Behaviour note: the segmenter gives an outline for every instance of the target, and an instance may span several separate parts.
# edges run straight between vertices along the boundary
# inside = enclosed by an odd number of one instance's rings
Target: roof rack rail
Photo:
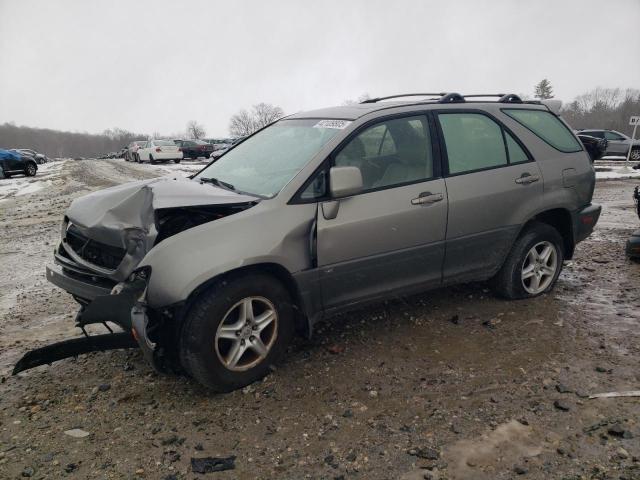
[[[444,95],[438,101],[438,103],[464,103],[465,101],[464,97],[461,95],[457,93],[448,93]]]
[[[380,101],[396,98],[408,97],[417,96],[436,96],[441,97],[447,94],[441,92],[439,93],[418,93],[400,94],[382,97],[373,98],[362,101],[361,104],[376,103]]]
[[[431,101],[437,101],[437,103],[465,103],[467,98],[498,97],[497,102],[502,103],[533,103],[528,101],[524,102],[517,94],[506,94],[502,93],[492,94],[477,94],[463,95],[453,92],[448,93],[444,92],[439,93],[415,93],[391,95],[389,96],[373,98],[362,101],[361,104],[365,104],[376,103],[385,100],[407,97],[414,97],[418,96],[423,97],[439,97],[428,99]]]

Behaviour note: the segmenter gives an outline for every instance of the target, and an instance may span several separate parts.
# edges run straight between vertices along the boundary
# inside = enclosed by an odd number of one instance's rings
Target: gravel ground
[[[637,180],[599,181],[594,198],[605,207],[596,232],[578,247],[575,259],[567,264],[553,293],[530,301],[507,302],[493,297],[484,284],[470,284],[399,299],[333,318],[321,324],[312,340],[297,339],[280,368],[260,383],[227,395],[207,394],[188,378],[156,375],[136,351],[115,351],[85,355],[10,377],[10,366],[28,349],[78,334],[71,325],[77,308],[71,297],[44,281],[44,268],[58,239],[61,216],[72,199],[90,191],[134,179],[194,171],[198,166],[185,165],[149,166],[113,161],[60,162],[28,180],[0,180],[0,328],[0,478],[4,478],[291,479],[572,479],[640,479],[640,398],[587,399],[593,393],[640,389],[640,295],[640,264],[624,259],[624,241],[639,223],[632,209],[631,192]],[[192,460],[208,457],[228,458],[217,465],[235,468],[202,475]],[[45,182],[43,188],[27,185],[35,181]]]

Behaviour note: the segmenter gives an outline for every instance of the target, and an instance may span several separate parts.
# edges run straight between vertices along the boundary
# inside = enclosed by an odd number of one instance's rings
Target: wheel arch
[[[572,258],[575,247],[573,223],[573,218],[571,212],[565,208],[554,208],[545,210],[536,214],[525,223],[520,230],[518,236],[530,226],[534,222],[544,223],[554,228],[561,236],[563,240],[564,254],[564,258],[568,260]]]
[[[197,297],[217,283],[225,280],[229,281],[235,278],[256,273],[266,274],[271,276],[278,280],[288,291],[292,299],[295,316],[296,330],[301,334],[305,336],[309,336],[311,332],[311,325],[304,309],[303,300],[299,287],[292,274],[284,267],[281,264],[265,262],[243,266],[224,272],[209,279],[199,285],[192,291],[184,302],[182,310],[183,314],[187,313]]]

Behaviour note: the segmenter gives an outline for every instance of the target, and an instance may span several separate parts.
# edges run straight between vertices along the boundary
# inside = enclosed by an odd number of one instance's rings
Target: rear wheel
[[[636,147],[631,150],[630,159],[633,161],[640,161],[640,148]]]
[[[563,240],[559,233],[552,227],[546,224],[537,222],[531,224],[517,239],[502,268],[491,281],[494,291],[501,296],[510,299],[532,298],[547,292],[553,288],[561,271],[564,259]]]
[[[226,392],[243,387],[258,380],[268,374],[271,366],[281,358],[293,336],[294,328],[293,311],[288,291],[274,278],[261,274],[250,274],[221,282],[202,294],[191,308],[185,319],[180,340],[180,354],[183,367],[198,381],[205,386],[219,392]]]
[[[181,161],[181,159],[174,159],[174,163],[179,164]]]

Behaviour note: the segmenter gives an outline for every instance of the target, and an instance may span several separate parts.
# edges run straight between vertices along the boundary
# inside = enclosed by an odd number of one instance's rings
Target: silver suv
[[[246,139],[191,178],[165,178],[133,182],[99,191],[73,201],[65,217],[54,264],[47,267],[47,279],[72,294],[82,305],[76,324],[113,322],[125,331],[30,352],[15,366],[17,371],[84,351],[131,346],[132,335],[157,370],[183,369],[204,385],[218,391],[230,391],[261,378],[284,352],[295,331],[309,335],[318,319],[372,301],[462,282],[489,280],[496,293],[508,299],[532,298],[551,290],[577,243],[592,233],[601,209],[591,203],[596,178],[590,159],[571,130],[545,103],[521,101],[516,95],[501,95],[492,100],[454,94],[423,94],[416,101],[397,101],[392,96],[359,104],[299,113],[278,121]]]
[[[604,155],[609,156],[627,156],[629,153],[629,148],[632,148],[631,152],[629,156],[632,161],[640,161],[640,140],[633,141],[630,137],[620,132],[613,130],[581,129],[577,133],[587,135],[598,138],[603,138],[607,140],[607,148]]]

